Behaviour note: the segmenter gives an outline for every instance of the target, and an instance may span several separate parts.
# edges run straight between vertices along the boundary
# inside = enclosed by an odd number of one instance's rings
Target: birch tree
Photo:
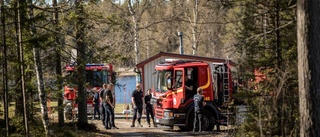
[[[34,23],[34,18],[33,5],[32,0],[30,0],[28,1],[29,13],[29,18],[31,22],[30,25],[30,33],[31,37],[34,41],[34,43],[32,43],[33,47],[34,66],[37,80],[37,88],[39,95],[40,106],[41,108],[42,120],[45,133],[44,132],[45,136],[48,136],[49,122],[48,116],[47,101],[47,96],[44,90],[44,84],[41,61],[40,57],[40,53],[39,44],[36,39],[36,33],[37,35],[36,29]]]
[[[199,7],[198,9],[199,4],[198,0],[194,0],[193,9],[193,21],[190,17],[189,19],[191,23],[193,42],[192,47],[193,55],[197,55],[196,54],[198,50],[198,21]]]
[[[135,64],[138,64],[140,61],[140,47],[139,34],[139,30],[140,30],[139,26],[141,22],[141,17],[145,10],[145,6],[147,5],[147,1],[144,2],[144,4],[139,3],[142,1],[138,0],[133,0],[135,1],[128,0],[128,7],[133,24],[134,42],[135,60]]]
[[[29,136],[29,128],[28,124],[27,109],[26,96],[25,83],[24,58],[24,54],[22,42],[22,36],[21,19],[21,8],[22,3],[19,1],[21,0],[17,0],[17,24],[16,28],[17,32],[17,44],[19,48],[19,54],[18,52],[20,64],[20,78],[21,76],[20,84],[20,88],[22,93],[23,109],[23,114],[24,128],[25,136]]]
[[[144,49],[141,48],[142,44],[141,45],[142,41],[148,41],[158,39],[156,38],[152,38],[153,34],[146,32],[153,29],[151,28],[164,23],[165,22],[172,21],[175,16],[157,15],[152,14],[152,16],[156,16],[159,18],[153,18],[153,20],[148,20],[148,16],[153,12],[160,12],[156,10],[164,10],[159,8],[160,7],[165,7],[162,5],[165,5],[171,2],[163,1],[151,1],[131,0],[127,0],[126,3],[128,4],[128,8],[131,24],[132,22],[132,27],[131,27],[133,35],[133,40],[135,59],[135,64],[139,63],[141,60],[141,56],[142,56],[140,51],[144,51],[148,49],[148,45],[146,45]],[[144,31],[146,34],[141,39],[141,37]],[[159,30],[153,30],[152,33],[157,33],[155,32]],[[145,42],[149,44],[151,43],[147,42]],[[176,31],[175,34],[177,33]],[[165,45],[160,45],[163,46]]]

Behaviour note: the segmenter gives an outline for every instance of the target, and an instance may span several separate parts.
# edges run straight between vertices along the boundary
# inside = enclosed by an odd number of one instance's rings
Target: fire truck
[[[193,130],[194,112],[194,104],[193,97],[196,93],[196,89],[200,87],[203,89],[203,96],[206,103],[204,107],[202,125],[202,129],[206,131],[212,131],[216,124],[219,131],[219,125],[226,125],[228,121],[228,115],[223,112],[228,112],[226,104],[230,103],[232,98],[233,88],[231,71],[229,63],[215,63],[209,64],[203,61],[171,59],[166,59],[165,61],[155,66],[155,73],[157,76],[157,82],[153,94],[152,102],[154,107],[155,121],[157,124],[172,127],[177,126],[182,130]],[[185,88],[187,79],[191,80],[193,89],[192,91]]]
[[[106,83],[115,83],[115,73],[113,70],[113,66],[110,64],[86,64],[86,82],[84,86],[85,86],[87,95],[87,113],[90,114],[93,112],[94,109],[93,102],[94,91],[99,91],[103,84]],[[78,111],[76,99],[77,97],[77,92],[78,92],[76,83],[73,83],[76,81],[75,64],[71,64],[65,67],[66,74],[66,80],[67,82],[64,87],[64,102],[65,106],[64,110],[65,118],[67,119],[71,119],[76,117]]]

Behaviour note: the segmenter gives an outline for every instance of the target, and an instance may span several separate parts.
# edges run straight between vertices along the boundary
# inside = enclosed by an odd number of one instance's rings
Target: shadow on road
[[[175,137],[179,136],[183,137],[190,136],[203,136],[207,137],[212,136],[217,136],[222,134],[215,132],[183,132],[179,131],[163,132],[150,132],[146,131],[144,132],[134,132],[118,133],[104,132],[100,132],[101,135],[113,136],[122,137],[142,137],[140,136],[147,137],[170,137],[175,136]]]

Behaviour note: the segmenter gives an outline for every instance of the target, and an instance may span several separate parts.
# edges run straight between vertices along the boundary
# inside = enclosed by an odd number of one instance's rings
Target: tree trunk
[[[86,48],[84,42],[84,32],[85,24],[83,14],[84,16],[83,9],[82,0],[75,0],[77,18],[76,25],[76,34],[77,54],[77,66],[76,71],[78,78],[78,95],[77,99],[78,105],[78,126],[83,125],[81,126],[88,124],[87,113],[87,102],[86,104],[87,98],[86,91],[84,86],[86,79],[85,75],[86,69],[85,71],[86,57],[85,50]]]
[[[45,132],[45,136],[48,136],[49,122],[48,116],[47,101],[46,94],[44,90],[43,78],[41,62],[40,55],[40,50],[36,47],[40,45],[36,42],[31,44],[33,44],[33,50],[35,69],[37,81],[37,87],[39,95],[40,104],[42,117],[43,124]],[[31,38],[35,39],[36,30],[33,21],[34,17],[33,12],[33,7],[32,0],[29,0],[28,4],[29,10],[29,18],[31,22],[30,27],[31,25],[30,30]]]
[[[282,53],[281,48],[282,50],[281,43],[280,29],[278,29],[280,26],[280,9],[279,5],[280,1],[279,0],[275,0],[274,2],[275,6],[276,18],[275,26],[276,32],[275,30],[276,36],[276,44],[277,62],[277,67],[279,67],[280,71],[283,71],[282,62]],[[277,105],[278,103],[277,108],[277,117],[279,118],[277,122],[279,127],[278,130],[277,135],[281,136],[285,136],[284,134],[285,132],[284,127],[285,129],[284,122],[284,99],[284,89],[277,87],[280,88],[279,91],[280,93],[281,91],[280,99],[279,97],[276,101]],[[280,84],[280,81],[279,82]]]
[[[132,3],[130,0],[127,2],[129,2],[128,6],[130,14],[131,14],[132,18],[132,20],[134,28],[133,32],[134,34],[134,41],[135,57],[135,64],[138,64],[140,61],[140,51],[139,47],[140,49],[139,36],[139,29],[140,17],[137,17],[137,12],[135,12],[139,10],[134,11]],[[139,2],[137,2],[137,5],[139,5]]]
[[[140,61],[140,51],[139,36],[139,30],[138,25],[139,23],[136,18],[135,15],[132,15],[132,17],[134,25],[134,41],[135,57],[135,64],[138,64]]]
[[[23,101],[22,97],[21,88],[17,87],[16,89],[15,87],[15,92],[16,96],[14,97],[15,103],[15,115],[18,116],[22,116],[23,114]],[[18,28],[19,30],[18,21],[18,9],[17,2],[14,3],[15,19],[15,32],[16,44],[17,58],[14,59],[19,60],[20,58],[19,42],[19,33]],[[17,73],[17,75],[15,75],[15,82],[17,85],[20,84],[21,80],[20,80],[21,78],[20,73]],[[17,72],[21,72],[20,67],[14,67],[15,71]]]
[[[8,82],[7,65],[7,53],[6,36],[6,30],[5,25],[6,27],[5,20],[5,12],[4,14],[5,9],[4,0],[1,0],[0,7],[1,5],[1,20],[2,32],[2,36],[3,54],[3,97],[4,107],[4,111],[5,127],[6,131],[5,135],[8,136],[9,136],[9,120],[8,116],[9,112],[8,107]]]
[[[62,83],[62,79],[61,60],[61,54],[62,42],[60,42],[61,38],[61,36],[60,34],[56,34],[55,37],[55,42],[57,46],[56,45],[55,51],[56,56],[55,60],[56,64],[56,76],[58,89],[60,89],[58,92],[58,118],[59,126],[64,126],[64,115],[63,100],[63,96],[61,90],[62,89],[63,89]],[[58,9],[57,4],[57,0],[52,0],[52,3],[54,8],[53,23],[54,23],[53,26],[55,26],[56,30],[56,32],[60,32],[59,21]]]
[[[320,102],[320,66],[318,65],[320,58],[320,47],[319,49],[320,41],[320,34],[319,36],[320,28],[320,16],[318,15],[320,12],[320,5],[319,1],[313,0],[310,1],[306,0],[298,0],[297,7],[297,25],[298,55],[298,67],[299,89],[299,95],[300,127],[300,137],[320,137],[320,120],[319,118],[320,114],[320,110],[319,106]]]
[[[25,81],[24,62],[24,58],[22,42],[22,38],[21,21],[21,9],[20,5],[23,5],[20,2],[20,0],[17,0],[17,27],[18,33],[17,31],[18,37],[18,41],[17,41],[19,49],[20,59],[19,57],[20,63],[20,67],[21,85],[22,96],[23,106],[23,118],[24,124],[25,136],[29,136],[29,131],[27,115],[27,107],[25,85]]]
[[[192,45],[193,55],[196,55],[197,54],[198,46],[198,12],[199,14],[198,5],[199,5],[198,0],[194,0],[193,15],[193,22],[191,22],[192,28],[193,43]]]

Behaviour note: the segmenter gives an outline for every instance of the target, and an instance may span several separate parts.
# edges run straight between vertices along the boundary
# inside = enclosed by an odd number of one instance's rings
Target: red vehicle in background
[[[113,66],[110,64],[87,64],[86,67],[86,82],[84,86],[85,86],[87,94],[87,113],[90,114],[93,112],[93,98],[95,91],[99,91],[103,84],[106,83],[115,83],[115,73],[113,70]],[[65,117],[66,119],[70,119],[75,118],[75,115],[77,115],[77,104],[76,100],[77,96],[77,91],[78,93],[76,82],[75,84],[76,79],[75,66],[76,65],[69,65],[65,68],[66,74],[66,80],[67,82],[64,87],[64,102],[65,106],[64,111]]]
[[[157,124],[172,127],[177,126],[182,130],[193,130],[194,112],[194,108],[193,97],[196,93],[196,89],[200,87],[203,89],[203,95],[206,102],[204,108],[202,125],[202,129],[206,131],[212,131],[215,125],[217,126],[217,130],[219,130],[219,125],[227,125],[230,121],[228,114],[223,112],[227,112],[228,107],[223,107],[227,104],[231,102],[233,91],[232,76],[230,66],[228,62],[224,63],[215,63],[209,64],[203,61],[172,59],[166,59],[166,61],[155,66],[157,81],[153,95],[152,102],[154,105],[155,120]],[[186,79],[193,81],[193,90],[191,91],[186,90]]]

